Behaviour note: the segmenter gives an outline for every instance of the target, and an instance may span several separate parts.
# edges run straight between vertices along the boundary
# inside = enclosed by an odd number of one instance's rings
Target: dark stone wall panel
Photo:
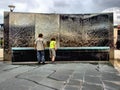
[[[33,47],[34,43],[35,33],[35,19],[34,14],[29,14],[25,13],[27,14],[19,13],[10,13],[10,21],[9,36],[9,40],[11,47]]]
[[[82,41],[82,35],[84,31],[83,30],[83,20],[82,22],[83,15],[60,15],[60,46],[63,47],[76,47],[81,46],[80,42]]]
[[[16,27],[12,26],[10,34],[10,45],[13,47],[33,47],[34,41],[34,33],[35,35],[34,30],[34,26],[25,26],[21,27],[20,25],[20,27]]]
[[[110,44],[113,44],[113,38],[110,37],[113,36],[113,28],[112,13],[108,13],[110,14],[91,14],[69,15],[61,15],[60,18],[60,46],[63,47],[73,47],[90,46],[110,46]]]
[[[53,14],[36,14],[35,17],[36,15],[35,28],[35,38],[37,38],[39,33],[43,33],[45,41],[46,41],[47,45],[48,46],[49,46],[49,42],[52,37],[56,38],[56,40],[59,47],[59,15]]]

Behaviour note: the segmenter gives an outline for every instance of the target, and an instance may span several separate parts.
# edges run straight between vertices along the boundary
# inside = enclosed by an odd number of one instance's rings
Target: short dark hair
[[[41,33],[37,36],[39,37],[43,37],[43,34]]]
[[[55,41],[55,38],[51,38],[51,41]]]

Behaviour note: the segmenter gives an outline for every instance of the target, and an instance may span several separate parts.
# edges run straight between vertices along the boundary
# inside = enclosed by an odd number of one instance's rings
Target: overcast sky
[[[14,12],[26,12],[43,13],[69,13],[76,14],[93,13],[99,13],[105,10],[106,9],[115,7],[119,7],[120,9],[120,0],[0,0],[0,23],[3,23],[3,19],[4,11],[9,11],[8,5],[14,5],[16,6]]]

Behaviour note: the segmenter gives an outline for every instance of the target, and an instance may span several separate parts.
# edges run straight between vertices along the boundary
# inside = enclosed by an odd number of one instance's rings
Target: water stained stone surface
[[[50,40],[53,36],[54,37],[56,38],[57,46],[60,47],[101,47],[99,46],[106,47],[104,46],[112,48],[113,46],[113,19],[113,14],[111,13],[107,13],[87,14],[49,14],[29,13],[25,13],[9,12],[5,12],[4,19],[4,28],[5,26],[4,35],[4,39],[5,43],[4,46],[5,50],[4,51],[5,60],[11,60],[12,58],[12,53],[11,48],[14,47],[34,47],[34,42],[36,38],[37,38],[39,33],[43,33],[47,48],[49,45]],[[93,54],[91,55],[88,53],[83,53],[76,56],[77,57],[81,55],[86,55],[86,54],[90,57],[82,58],[85,59],[91,58],[89,59],[96,58],[97,57],[93,57],[95,53],[91,53]],[[102,56],[107,57],[105,52],[105,54],[102,54]],[[73,55],[64,54],[63,56],[67,55],[69,56]],[[75,56],[74,54],[73,58]],[[81,58],[83,56],[79,57]]]

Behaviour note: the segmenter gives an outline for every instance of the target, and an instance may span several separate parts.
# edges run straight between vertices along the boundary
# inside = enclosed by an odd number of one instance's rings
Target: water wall
[[[5,26],[4,35],[4,42],[5,40],[4,47],[4,59],[7,60],[11,60],[11,47],[33,47],[34,45],[34,41],[38,36],[39,33],[43,33],[46,44],[48,47],[49,42],[52,37],[55,37],[57,41],[57,46],[60,47],[97,47],[101,46],[103,47],[107,46],[111,48],[113,47],[113,14],[111,13],[107,13],[87,14],[48,14],[32,13],[12,12],[5,12],[4,15],[4,22]]]

